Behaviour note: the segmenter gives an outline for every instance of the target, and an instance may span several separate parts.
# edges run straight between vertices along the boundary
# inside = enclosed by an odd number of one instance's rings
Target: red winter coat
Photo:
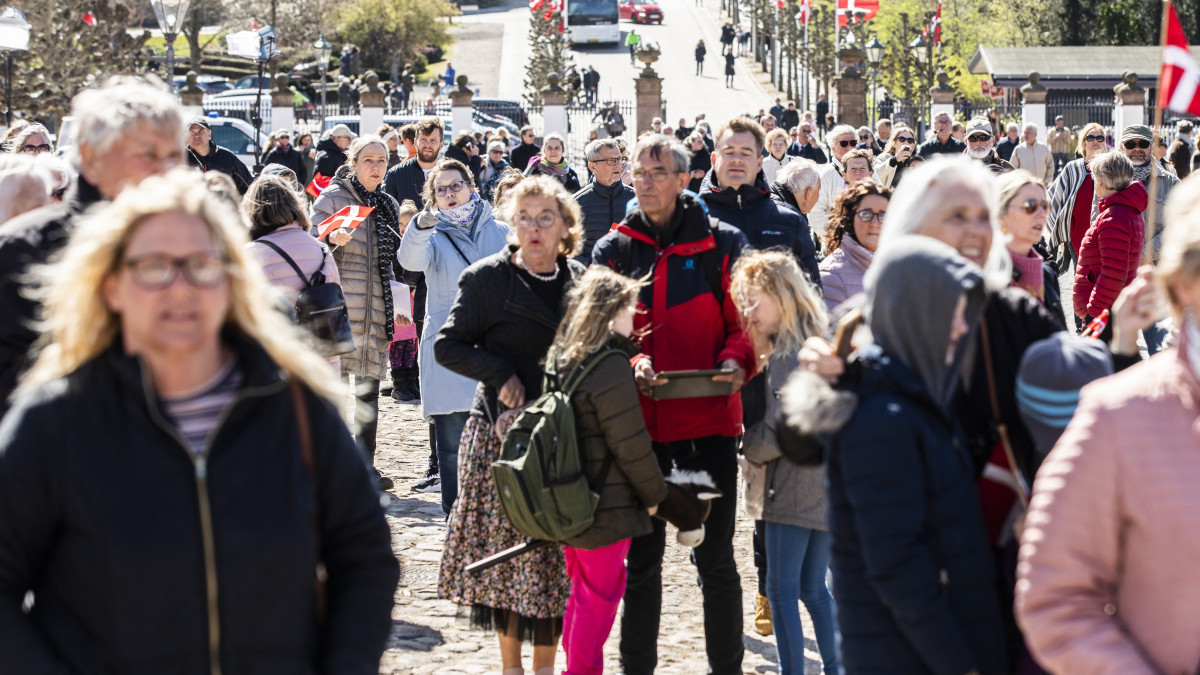
[[[1142,213],[1148,205],[1148,193],[1143,185],[1135,180],[1126,188],[1099,201],[1099,217],[1085,233],[1079,252],[1078,266],[1076,271],[1073,302],[1075,314],[1081,317],[1097,317],[1104,309],[1110,309],[1121,291],[1134,279],[1140,260],[1144,243],[1145,223]]]

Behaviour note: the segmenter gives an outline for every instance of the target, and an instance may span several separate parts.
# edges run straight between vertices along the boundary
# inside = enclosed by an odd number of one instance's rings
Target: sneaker
[[[436,493],[440,492],[440,476],[434,474],[424,478],[423,480],[413,486],[414,491],[424,493]]]
[[[373,467],[371,467],[377,486],[380,491],[384,491],[392,489],[394,485],[393,480],[381,474],[378,470]]]
[[[772,614],[769,602],[766,597],[760,594],[756,594],[755,605],[754,630],[761,635],[765,636],[769,636],[773,634],[773,627]]]

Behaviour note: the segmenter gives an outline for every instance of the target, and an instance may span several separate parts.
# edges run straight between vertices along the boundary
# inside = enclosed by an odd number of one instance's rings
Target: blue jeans
[[[442,508],[445,514],[449,515],[457,494],[458,456],[462,433],[469,415],[467,411],[431,416],[434,429],[434,442],[438,463]]]
[[[797,601],[803,602],[813,621],[817,643],[826,675],[839,673],[839,661],[836,642],[836,629],[833,613],[833,601],[825,582],[830,559],[832,537],[829,532],[767,521],[765,525],[765,543],[767,562],[767,597],[771,606],[781,675],[801,675],[805,672],[804,635]]]

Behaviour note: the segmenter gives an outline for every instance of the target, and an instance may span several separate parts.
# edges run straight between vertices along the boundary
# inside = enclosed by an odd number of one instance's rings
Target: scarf
[[[567,175],[569,169],[565,158],[560,162],[556,164],[550,162],[543,157],[539,157],[536,165],[538,172],[547,175],[557,178],[561,178]]]
[[[1150,174],[1153,163],[1157,160],[1151,159],[1152,160],[1143,166],[1133,166],[1133,175],[1134,179],[1148,186],[1150,178]]]
[[[398,209],[394,200],[382,189],[382,185],[378,186],[375,192],[368,191],[352,172],[348,177],[352,186],[365,206],[375,209],[370,216],[376,226],[377,240],[377,249],[376,254],[385,312],[385,335],[392,336],[394,329],[394,302],[389,281],[392,277],[393,269],[392,261],[396,259],[399,242],[398,228],[399,224]]]
[[[468,201],[453,208],[440,210],[441,216],[448,222],[456,227],[463,228],[474,220],[481,202],[481,198],[477,192],[473,192]]]

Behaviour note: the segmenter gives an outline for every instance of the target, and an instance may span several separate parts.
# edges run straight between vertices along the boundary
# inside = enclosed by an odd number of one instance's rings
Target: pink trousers
[[[566,669],[562,675],[601,675],[603,671],[603,647],[613,627],[619,603],[624,594],[626,583],[625,559],[632,540],[626,539],[595,550],[578,549],[568,546],[564,547],[565,563],[571,586],[563,620],[562,644],[566,657]]]

